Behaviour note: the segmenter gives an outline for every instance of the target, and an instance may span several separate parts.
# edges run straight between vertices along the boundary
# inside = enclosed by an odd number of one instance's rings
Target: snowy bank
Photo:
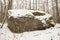
[[[60,27],[60,24],[56,24],[55,27],[50,28],[45,30],[40,30],[28,32],[20,33],[16,34],[18,33],[13,33],[8,29],[7,24],[6,22],[3,27],[3,28],[0,29],[0,40],[60,40],[60,28],[57,27]]]

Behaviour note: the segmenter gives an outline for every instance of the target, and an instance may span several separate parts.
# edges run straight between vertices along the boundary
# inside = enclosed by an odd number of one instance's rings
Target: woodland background
[[[34,10],[38,10],[46,12],[53,15],[54,22],[57,23],[57,22],[60,23],[60,18],[59,20],[60,16],[60,0],[0,0],[0,18],[1,20],[0,21],[2,21],[5,14],[7,14],[6,17],[7,20],[8,10],[12,9],[10,10],[15,9],[21,9]]]

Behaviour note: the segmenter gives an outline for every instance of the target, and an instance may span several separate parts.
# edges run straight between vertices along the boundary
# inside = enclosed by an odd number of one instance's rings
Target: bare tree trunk
[[[45,1],[43,4],[43,10],[45,13]]]
[[[53,8],[52,6],[53,10],[53,19],[55,23],[58,23],[58,18],[59,20],[58,15],[59,17],[58,6],[58,0],[53,0],[54,3],[52,3]]]
[[[58,15],[59,17],[58,8],[58,0],[54,0],[55,4],[54,8],[53,6],[54,10],[54,16],[53,14],[54,18],[55,23],[58,23]]]
[[[58,5],[58,0],[56,0],[56,11],[57,15],[56,13],[57,19],[58,20],[56,20],[58,24],[60,22],[59,17]]]
[[[31,0],[30,0],[29,5],[30,6],[29,8],[31,11]]]
[[[53,0],[51,0],[52,2],[52,10],[51,8],[53,15],[52,13],[53,17],[53,20],[56,24],[56,21],[55,17],[56,19],[55,14],[55,8],[54,7]]]
[[[0,22],[2,22],[2,0],[0,0]]]
[[[47,6],[48,10],[47,11],[49,14],[49,6]],[[47,5],[49,5],[48,2],[48,0],[47,1]]]
[[[12,0],[9,0],[8,8],[9,9],[7,10],[12,9]]]

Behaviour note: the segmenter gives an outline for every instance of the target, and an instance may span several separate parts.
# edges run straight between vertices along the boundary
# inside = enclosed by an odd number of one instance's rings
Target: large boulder
[[[8,27],[11,31],[15,33],[19,33],[29,31],[40,30],[44,30],[51,27],[54,27],[54,24],[52,24],[53,20],[52,22],[52,15],[51,15],[47,13],[38,11],[26,10],[9,10],[8,14],[9,13],[8,23]],[[50,17],[51,17],[51,18],[50,19]],[[45,21],[45,22],[44,23],[44,21]]]
[[[19,33],[27,31],[31,31],[38,30],[45,29],[43,26],[43,24],[40,20],[36,19],[33,18],[35,17],[21,17],[15,18],[11,16],[9,19],[8,23],[8,27],[11,31],[15,33]]]

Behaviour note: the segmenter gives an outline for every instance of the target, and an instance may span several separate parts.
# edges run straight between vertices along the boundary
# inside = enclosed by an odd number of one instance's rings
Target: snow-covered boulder
[[[20,9],[22,10],[18,10],[14,9],[16,10],[10,10],[8,11],[9,15],[10,19],[9,17],[8,23],[8,27],[14,31],[15,32],[17,32],[18,29],[18,32],[21,32],[22,29],[22,32],[27,30],[28,31],[35,30],[39,30],[37,29],[41,30],[52,27],[54,27],[54,24],[51,23],[53,22],[51,18],[52,18],[52,15],[49,14],[44,12],[38,11],[34,10],[36,11],[32,10],[24,10]],[[33,13],[34,13],[38,15],[39,16],[34,15]],[[37,13],[38,13],[39,14],[37,14]],[[12,29],[12,27],[13,27],[13,28]],[[27,29],[26,30],[26,28],[27,28]],[[28,30],[28,28],[29,28],[29,29]],[[16,30],[15,31],[15,29],[16,29]],[[20,29],[21,29],[21,30],[20,31]]]
[[[8,13],[9,13],[9,17],[13,16],[15,18],[24,16],[29,15],[33,16],[33,15],[30,10],[24,10],[20,9],[20,10],[15,9],[13,10],[9,10]]]

